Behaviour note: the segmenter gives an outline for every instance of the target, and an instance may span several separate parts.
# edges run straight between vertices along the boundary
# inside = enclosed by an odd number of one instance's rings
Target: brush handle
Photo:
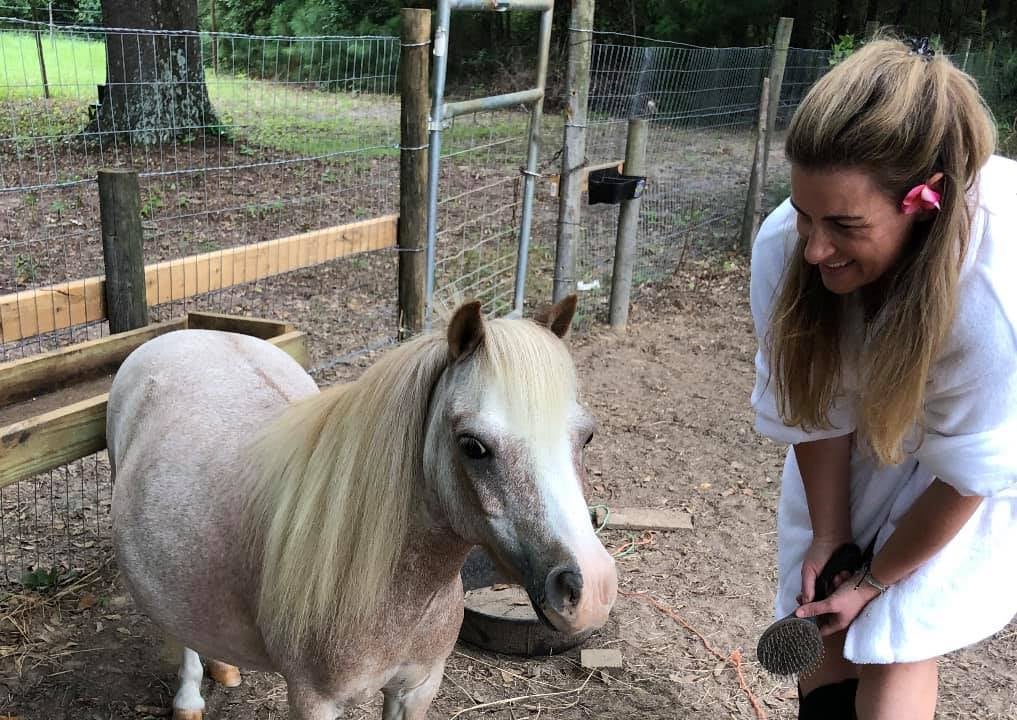
[[[836,576],[845,571],[854,574],[863,566],[863,554],[859,546],[852,542],[841,545],[832,554],[817,577],[815,583],[814,602],[824,600],[836,590],[834,583]]]

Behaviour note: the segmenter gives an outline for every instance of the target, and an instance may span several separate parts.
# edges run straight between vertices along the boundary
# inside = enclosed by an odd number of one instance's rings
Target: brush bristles
[[[817,669],[823,659],[824,649],[821,635],[815,620],[811,618],[800,618],[790,615],[772,624],[761,636],[757,646],[757,656],[762,666],[770,673],[783,676],[807,674]]]

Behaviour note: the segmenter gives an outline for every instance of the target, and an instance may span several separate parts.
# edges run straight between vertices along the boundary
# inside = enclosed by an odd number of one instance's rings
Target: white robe
[[[917,570],[871,602],[848,628],[844,657],[856,663],[912,662],[930,658],[970,645],[999,631],[1017,614],[1017,360],[1017,163],[995,156],[983,168],[970,197],[975,206],[969,248],[961,274],[958,311],[947,344],[931,371],[926,401],[924,441],[899,465],[883,468],[857,450],[852,452],[850,513],[854,540],[864,549],[875,535],[877,553],[918,496],[938,477],[966,495],[979,495],[987,498],[954,539]],[[831,414],[832,430],[811,432],[784,425],[778,414],[763,341],[783,272],[797,244],[794,208],[786,200],[762,224],[752,254],[751,306],[760,348],[756,358],[756,385],[752,397],[758,432],[774,440],[789,444],[844,435],[856,429],[857,376],[847,356],[841,393]],[[813,537],[805,496],[793,449],[789,448],[784,468],[778,514],[778,585],[775,614],[781,618],[795,609],[803,557]],[[856,316],[848,325],[845,347],[862,343],[860,320]]]

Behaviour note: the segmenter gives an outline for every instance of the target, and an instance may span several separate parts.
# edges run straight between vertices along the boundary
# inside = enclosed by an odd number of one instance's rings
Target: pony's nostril
[[[578,606],[581,600],[583,585],[583,578],[578,570],[568,567],[557,567],[549,573],[546,583],[547,599],[551,608],[559,612]]]

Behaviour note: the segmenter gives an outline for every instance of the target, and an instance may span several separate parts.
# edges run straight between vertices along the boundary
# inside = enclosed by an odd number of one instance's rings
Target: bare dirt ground
[[[616,506],[639,505],[685,509],[693,515],[695,530],[651,535],[604,532],[604,544],[615,553],[634,541],[636,551],[618,558],[622,594],[608,625],[585,646],[621,650],[624,669],[595,675],[578,666],[578,650],[554,658],[526,660],[494,655],[459,645],[450,659],[442,689],[429,718],[762,718],[795,718],[793,685],[762,673],[754,659],[755,638],[770,620],[774,584],[775,510],[783,449],[755,435],[748,405],[754,347],[747,305],[747,274],[743,260],[735,257],[685,263],[681,274],[644,289],[625,336],[593,328],[571,339],[586,401],[599,421],[598,435],[588,454],[590,502]],[[165,715],[175,688],[174,668],[160,660],[159,641],[149,621],[134,609],[107,554],[107,560],[58,592],[0,595],[0,713],[23,720],[136,720]],[[943,665],[939,718],[1017,718],[1017,632],[1012,625],[992,639],[948,658]],[[205,684],[208,720],[285,720],[286,691],[277,676],[247,672],[243,686],[230,691]],[[350,717],[379,717],[379,703],[350,710]],[[372,356],[367,355],[335,376],[353,376]]]

